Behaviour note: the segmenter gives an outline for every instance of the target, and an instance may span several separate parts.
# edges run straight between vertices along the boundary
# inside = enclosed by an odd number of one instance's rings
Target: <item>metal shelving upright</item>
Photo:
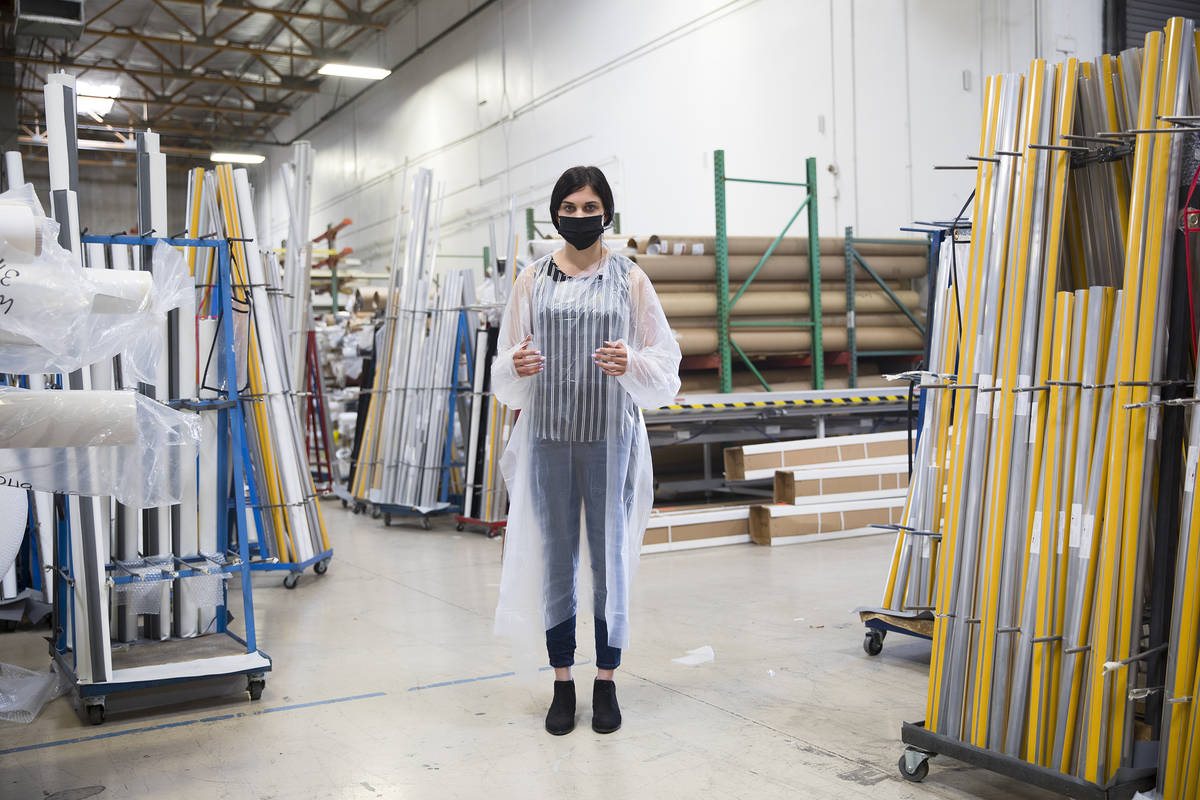
[[[811,329],[811,350],[813,390],[824,389],[824,363],[816,170],[816,158],[806,158],[806,177],[804,182],[797,182],[727,177],[725,169],[725,150],[714,150],[715,230],[715,247],[717,291],[718,353],[720,368],[720,393],[732,393],[732,351],[736,351],[758,381],[770,392],[771,387],[746,354],[731,337],[731,327],[806,327]],[[728,246],[726,183],[737,183],[797,187],[805,189],[804,200],[733,297],[729,296]],[[810,319],[797,321],[753,320],[730,321],[731,311],[773,254],[801,213],[807,211],[810,312]]]

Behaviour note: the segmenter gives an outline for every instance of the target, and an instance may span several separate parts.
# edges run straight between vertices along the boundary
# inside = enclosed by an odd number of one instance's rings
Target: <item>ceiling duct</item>
[[[84,24],[84,0],[15,0],[16,34],[21,35],[78,40],[83,32]]]

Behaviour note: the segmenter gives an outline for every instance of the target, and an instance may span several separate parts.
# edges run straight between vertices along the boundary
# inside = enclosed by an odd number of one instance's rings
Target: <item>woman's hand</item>
[[[626,346],[621,341],[613,342],[605,341],[604,346],[596,350],[594,356],[595,363],[607,374],[615,377],[622,375],[626,372],[628,362]]]
[[[533,335],[528,335],[521,341],[521,347],[512,355],[517,374],[521,377],[530,377],[543,371],[545,359],[539,351],[530,350]]]

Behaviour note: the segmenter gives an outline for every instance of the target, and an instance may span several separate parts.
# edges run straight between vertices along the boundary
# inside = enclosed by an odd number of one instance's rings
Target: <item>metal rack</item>
[[[243,484],[254,480],[249,473],[246,428],[236,383],[237,373],[231,301],[230,249],[228,240],[135,237],[131,236],[82,236],[82,242],[113,245],[153,246],[158,240],[177,247],[207,247],[217,249],[218,277],[215,305],[220,316],[219,331],[221,346],[219,369],[225,380],[224,396],[211,400],[181,400],[174,405],[198,412],[218,414],[218,463],[232,463],[234,490],[229,493],[227,513],[216,515],[218,553],[108,564],[105,581],[108,587],[210,576],[234,575],[240,580],[245,639],[230,631],[224,603],[216,609],[216,633],[185,639],[134,642],[112,649],[113,665],[110,681],[79,682],[75,667],[74,591],[86,591],[88,587],[78,587],[67,566],[72,563],[70,524],[65,497],[57,496],[55,598],[50,653],[61,672],[72,681],[76,706],[90,724],[103,723],[109,695],[142,692],[165,704],[212,692],[214,682],[225,684],[243,677],[252,701],[259,699],[265,685],[265,673],[272,668],[271,658],[257,648],[251,578],[251,553]],[[237,529],[237,550],[230,550],[230,516]],[[225,578],[221,578],[221,593],[227,600]]]
[[[806,158],[806,178],[804,182],[795,182],[727,177],[725,170],[725,153],[723,149],[714,150],[715,220],[715,250],[717,285],[718,352],[720,375],[720,392],[732,392],[732,351],[736,350],[741,359],[764,388],[770,391],[771,387],[746,354],[731,337],[731,327],[806,327],[811,329],[812,389],[824,389],[824,361],[820,274],[820,254],[817,207],[816,158]],[[806,197],[733,297],[729,297],[728,243],[726,219],[726,184],[731,182],[804,188]],[[810,308],[810,319],[798,321],[748,320],[731,321],[730,312],[765,265],[801,213],[807,211]]]
[[[382,517],[385,526],[390,526],[394,516],[417,516],[423,529],[430,530],[432,526],[430,515],[448,513],[457,506],[461,512],[463,495],[450,492],[453,469],[466,466],[465,456],[459,461],[454,454],[454,430],[456,415],[466,419],[466,399],[471,397],[474,372],[474,365],[472,337],[468,320],[468,308],[459,309],[451,369],[449,376],[446,427],[446,433],[440,470],[442,474],[440,485],[438,504],[431,508],[397,504],[370,502],[372,518]],[[488,524],[477,520],[456,516],[458,530],[463,530],[464,524]]]
[[[884,641],[889,632],[928,641],[932,640],[934,618],[932,608],[893,609],[880,606],[861,606],[854,610],[865,627],[863,649],[869,656],[877,656],[882,652]],[[936,289],[936,269],[942,246],[949,234],[951,243],[959,241],[960,230],[969,235],[971,223],[956,220],[951,222],[931,224],[927,227],[901,229],[910,232],[921,233],[929,237],[929,270],[927,310],[932,313]],[[854,286],[852,264],[858,262],[878,284],[888,289],[853,246],[853,242],[888,242],[896,240],[853,239],[852,228],[846,227],[847,291],[848,310],[853,311]],[[913,452],[919,445],[926,407],[926,394],[922,391],[919,395],[912,444]],[[857,360],[860,353],[856,350],[853,323],[848,321],[848,344],[850,352],[850,385],[857,383]],[[922,351],[907,351],[883,354],[922,355],[924,365],[928,365],[931,342],[928,327],[921,325],[908,314],[925,338]],[[888,290],[889,295],[899,308],[908,312],[894,295]],[[901,532],[901,527],[882,526]],[[913,390],[911,384],[909,390],[910,397]]]
[[[940,754],[1008,777],[1029,785],[1081,800],[1128,800],[1140,791],[1148,791],[1154,788],[1157,771],[1156,767],[1136,768],[1122,768],[1110,783],[1102,785],[1002,754],[994,750],[977,747],[954,738],[928,730],[923,722],[902,724],[901,739],[907,746],[898,763],[900,773],[907,781],[920,782],[928,775],[928,761]]]
[[[846,317],[849,382],[851,388],[858,386],[858,364],[860,356],[915,357],[928,353],[927,325],[919,320],[914,311],[906,306],[872,267],[855,244],[914,244],[910,241],[897,239],[853,237],[853,226],[846,226],[844,241],[846,283]],[[897,308],[926,339],[926,347],[921,350],[881,350],[859,351],[857,345],[855,318],[855,306],[856,266],[860,267],[888,297]],[[928,282],[933,283],[942,230],[932,231],[921,231],[929,234],[931,240],[928,255]]]

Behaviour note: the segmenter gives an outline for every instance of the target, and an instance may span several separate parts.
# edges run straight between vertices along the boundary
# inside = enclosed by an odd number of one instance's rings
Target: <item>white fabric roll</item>
[[[34,448],[128,445],[137,443],[137,408],[134,393],[126,391],[24,392],[0,391],[0,448]]]
[[[42,248],[42,231],[41,226],[31,207],[25,203],[14,201],[0,201],[0,236],[10,247],[34,257],[40,255]]]
[[[15,573],[12,569],[24,536],[28,514],[28,493],[24,490],[6,486],[0,486],[0,575],[4,576],[3,597],[8,598],[14,597],[16,593]]]
[[[25,183],[22,158],[20,151],[5,151],[4,156],[4,160],[8,181],[6,189],[12,189],[20,186]]]
[[[105,270],[87,274],[95,288],[92,309],[93,313],[114,314],[128,314],[141,312],[148,309],[152,298],[153,286],[152,274],[148,272],[133,272]]]

